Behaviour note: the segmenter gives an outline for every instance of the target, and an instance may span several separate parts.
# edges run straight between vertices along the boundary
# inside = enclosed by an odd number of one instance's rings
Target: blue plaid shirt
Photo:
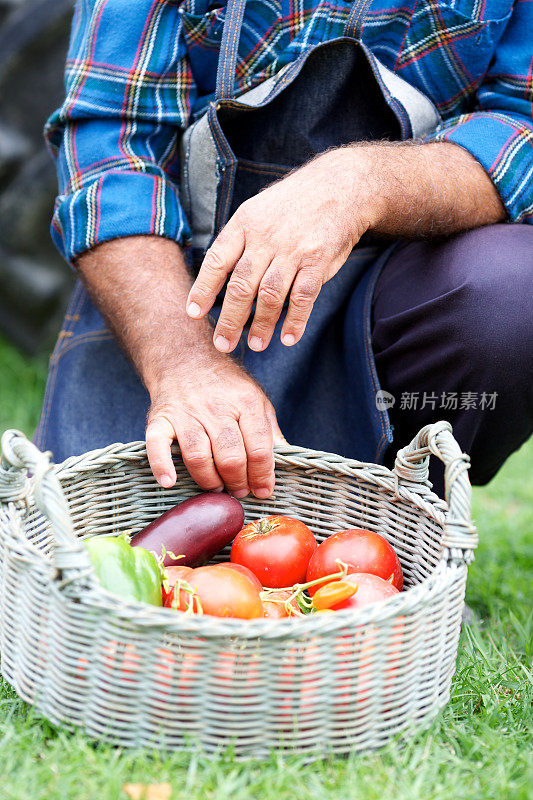
[[[187,244],[190,232],[179,198],[179,132],[200,114],[213,93],[225,8],[218,3],[202,0],[77,0],[66,67],[66,100],[47,122],[46,137],[58,165],[59,189],[52,225],[52,237],[67,260],[106,240],[136,234],[156,234]],[[533,0],[404,0],[373,0],[364,28],[363,40],[385,65],[428,95],[439,109],[443,122],[429,138],[454,142],[470,151],[491,176],[512,222],[533,222]],[[342,35],[351,3],[337,0],[248,0],[239,47],[236,80],[239,94],[267,78],[315,44]]]

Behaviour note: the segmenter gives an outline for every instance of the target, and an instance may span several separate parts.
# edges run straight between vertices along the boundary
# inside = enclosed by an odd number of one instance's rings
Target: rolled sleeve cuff
[[[428,140],[453,142],[469,151],[484,168],[493,182],[501,198],[507,212],[510,222],[526,222],[533,223],[533,129],[513,115],[487,112],[478,112],[454,118],[442,124],[431,134],[427,137]]]
[[[61,195],[57,198],[51,228],[52,238],[65,259],[72,264],[75,258],[84,252],[106,241],[134,235],[155,235],[171,239],[186,247],[190,242],[190,230],[180,202],[177,187],[162,175],[138,172],[110,171],[102,175],[93,183],[68,195]]]

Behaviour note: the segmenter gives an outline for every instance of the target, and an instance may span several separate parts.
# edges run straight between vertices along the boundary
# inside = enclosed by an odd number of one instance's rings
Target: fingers
[[[303,334],[314,304],[322,287],[322,280],[319,272],[309,269],[302,269],[297,274],[291,291],[288,311],[281,332],[281,342],[287,346],[291,346],[297,343]]]
[[[216,467],[228,491],[237,498],[242,498],[249,494],[249,487],[247,473],[247,462],[246,451],[241,431],[236,420],[229,418],[222,419],[220,425],[213,425],[212,421],[207,421],[207,428],[211,442],[211,446]]]
[[[277,322],[281,314],[285,300],[288,294],[297,269],[296,265],[278,260],[274,260],[266,271],[260,282],[257,294],[257,303],[253,321],[248,336],[248,345],[252,350],[261,351],[267,347],[273,334]]]
[[[245,497],[251,490],[257,498],[268,498],[274,490],[274,467],[273,444],[286,443],[277,422],[274,408],[252,398],[238,420],[227,418],[206,423],[210,433],[194,420],[188,417],[186,424],[181,418],[181,428],[179,422],[161,414],[151,417],[146,430],[146,439],[148,459],[155,478],[162,487],[169,488],[176,483],[176,473],[172,459],[170,448],[174,438],[178,441],[184,463],[191,476],[200,487],[207,491],[221,491],[224,487],[237,498]]]
[[[275,480],[274,473],[273,434],[272,425],[263,404],[253,406],[242,413],[239,419],[239,424],[246,450],[248,483],[255,496],[261,499],[265,499],[273,493]]]
[[[266,251],[254,250],[248,247],[237,263],[226,288],[223,304],[215,329],[213,337],[214,345],[219,351],[227,353],[233,351],[237,345],[252,308],[252,304],[260,286],[261,281],[270,264],[270,256]]]
[[[172,459],[170,449],[172,442],[176,437],[175,431],[173,425],[167,417],[160,415],[150,419],[147,426],[145,435],[148,460],[155,478],[160,485],[164,488],[168,488],[174,485],[176,481],[176,472]]]
[[[178,441],[184,463],[191,476],[201,488],[207,491],[221,491],[224,487],[224,482],[217,469],[214,462],[211,442],[204,428],[193,420],[189,418],[180,430],[178,427]]]
[[[202,426],[191,419],[188,425],[180,429],[178,419],[173,420],[172,416],[165,416],[156,412],[149,420],[146,431],[146,442],[148,459],[155,478],[163,488],[169,488],[175,484],[177,476],[171,455],[171,445],[174,440],[178,441],[184,463],[192,477],[200,487],[208,491],[217,491],[223,489],[223,482],[216,469],[214,464],[210,440]]]
[[[238,224],[238,218],[232,217],[205,254],[199,273],[189,293],[186,305],[187,314],[191,317],[197,319],[204,317],[209,311],[222,287],[228,274],[232,271],[243,252],[245,244],[243,228]]]

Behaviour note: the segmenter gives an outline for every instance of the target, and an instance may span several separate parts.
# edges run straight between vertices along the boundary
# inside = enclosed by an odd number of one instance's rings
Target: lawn
[[[181,754],[137,753],[92,743],[80,735],[67,735],[37,718],[6,684],[0,684],[0,800],[127,800],[122,788],[125,783],[171,784],[173,800],[215,799],[220,800],[281,800],[299,798],[342,800],[452,800],[531,799],[533,782],[532,735],[533,726],[531,669],[533,650],[533,614],[531,608],[533,565],[531,535],[533,528],[533,440],[510,459],[491,485],[474,491],[474,514],[481,538],[475,561],[469,571],[467,598],[476,615],[474,624],[463,629],[458,664],[450,702],[431,728],[403,747],[393,744],[375,755],[333,758],[309,765],[299,758],[273,754],[268,762],[235,762],[229,754],[219,761]],[[31,434],[38,416],[46,368],[44,360],[27,360],[0,340],[0,431],[15,426]]]

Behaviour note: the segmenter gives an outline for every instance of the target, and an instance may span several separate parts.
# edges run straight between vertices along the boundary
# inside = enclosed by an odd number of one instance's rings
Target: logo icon
[[[396,399],[393,394],[384,390],[379,390],[376,394],[375,399],[375,403],[378,411],[385,411],[394,406]]]

